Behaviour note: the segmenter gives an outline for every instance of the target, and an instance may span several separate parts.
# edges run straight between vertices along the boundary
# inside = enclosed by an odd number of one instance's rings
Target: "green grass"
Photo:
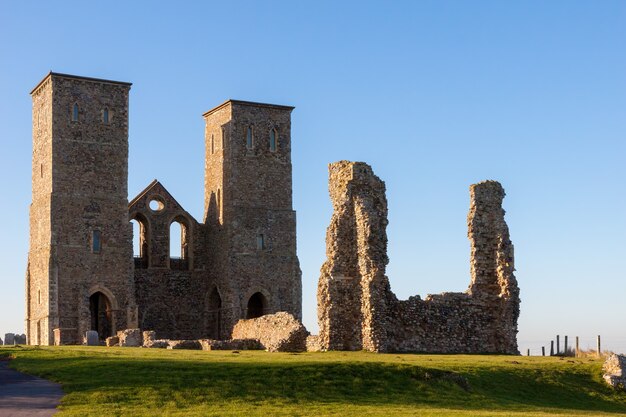
[[[63,399],[59,416],[349,416],[465,416],[626,415],[626,393],[613,392],[601,381],[601,360],[506,356],[375,354],[356,352],[309,353],[296,354],[243,351],[239,353],[123,348],[54,347],[0,348],[0,356],[13,355],[12,368],[62,383],[66,395]]]

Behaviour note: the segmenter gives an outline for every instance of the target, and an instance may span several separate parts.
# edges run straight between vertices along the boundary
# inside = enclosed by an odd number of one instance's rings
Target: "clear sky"
[[[130,103],[129,198],[135,195],[157,177],[189,212],[201,221],[203,206],[203,112],[229,98],[297,106],[292,115],[294,205],[298,218],[298,253],[302,267],[304,324],[316,333],[316,285],[325,254],[325,231],[332,212],[327,189],[327,163],[343,159],[366,161],[386,183],[389,203],[389,279],[398,296],[466,290],[469,280],[469,250],[466,221],[469,204],[468,185],[488,178],[500,181],[508,194],[503,203],[515,251],[517,276],[521,290],[520,350],[537,352],[557,334],[581,337],[583,347],[592,346],[597,333],[603,336],[605,347],[626,352],[626,85],[626,1],[341,1],[117,2],[23,2],[0,0],[0,176],[2,191],[0,214],[4,224],[0,233],[0,334],[23,331],[25,270],[28,247],[28,209],[31,199],[31,90],[48,71],[133,82]]]

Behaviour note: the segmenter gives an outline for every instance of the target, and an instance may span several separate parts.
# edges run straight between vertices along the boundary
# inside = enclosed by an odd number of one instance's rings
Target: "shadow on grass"
[[[173,404],[184,406],[195,403],[222,403],[226,402],[306,404],[321,403],[421,406],[475,410],[488,409],[495,410],[528,411],[539,409],[593,411],[626,413],[626,395],[613,392],[589,371],[589,367],[574,368],[566,372],[542,367],[478,367],[470,372],[457,374],[445,370],[400,363],[346,361],[342,362],[306,361],[244,362],[204,359],[190,359],[133,357],[85,354],[66,357],[59,355],[19,355],[12,366],[62,383],[65,391],[70,395],[64,405],[71,405],[72,401],[84,402],[87,395],[89,402],[139,404],[144,401],[152,407]]]

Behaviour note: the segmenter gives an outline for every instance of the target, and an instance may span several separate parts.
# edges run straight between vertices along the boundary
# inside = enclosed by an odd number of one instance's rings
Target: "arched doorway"
[[[98,291],[91,295],[89,299],[91,323],[90,324],[90,330],[94,330],[97,331],[100,339],[104,339],[112,335],[112,312],[111,303],[104,293]]]
[[[267,300],[265,296],[260,292],[255,292],[250,298],[247,304],[246,318],[248,319],[260,317],[266,313],[267,305]]]
[[[209,296],[207,302],[207,316],[209,331],[209,336],[214,339],[220,340],[221,334],[221,322],[222,318],[221,315],[222,301],[219,293],[217,287],[214,287]]]

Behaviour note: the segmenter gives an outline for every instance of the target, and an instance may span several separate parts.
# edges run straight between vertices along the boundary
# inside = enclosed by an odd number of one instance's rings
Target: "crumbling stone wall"
[[[603,375],[605,382],[615,389],[626,391],[626,356],[624,355],[612,354],[608,356],[603,365],[604,374]]]
[[[329,166],[329,189],[334,211],[327,233],[327,260],[322,267],[318,288],[318,317],[320,332],[317,344],[322,350],[351,350],[462,353],[518,353],[516,339],[519,310],[519,292],[514,274],[513,249],[501,205],[505,193],[500,184],[494,181],[486,181],[470,186],[471,205],[468,220],[468,234],[471,244],[471,284],[466,292],[429,295],[423,300],[417,295],[400,302],[392,292],[385,271],[387,263],[387,206],[384,183],[375,175],[367,164],[359,162],[340,161]]]

